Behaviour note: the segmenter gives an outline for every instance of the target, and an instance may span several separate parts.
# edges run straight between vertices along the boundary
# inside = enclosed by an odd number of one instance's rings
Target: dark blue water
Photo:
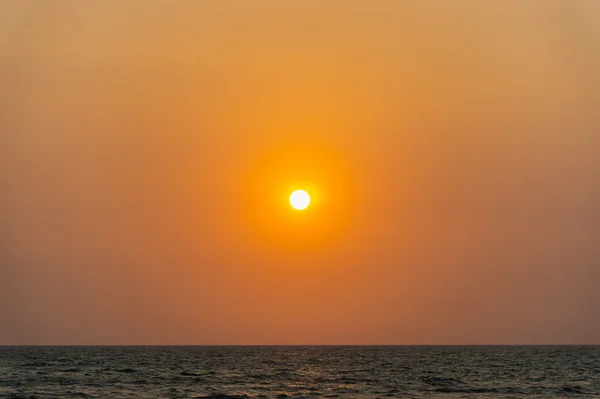
[[[463,398],[600,397],[600,347],[28,347],[0,347],[0,398],[7,398],[326,398]]]

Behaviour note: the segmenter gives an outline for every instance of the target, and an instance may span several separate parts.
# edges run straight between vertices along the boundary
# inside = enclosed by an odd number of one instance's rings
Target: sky
[[[3,0],[0,11],[0,345],[357,344],[600,344],[600,135],[600,2],[593,0],[473,1],[210,1],[108,0],[100,2]],[[305,212],[293,211],[286,199],[294,189],[306,189],[314,200]]]

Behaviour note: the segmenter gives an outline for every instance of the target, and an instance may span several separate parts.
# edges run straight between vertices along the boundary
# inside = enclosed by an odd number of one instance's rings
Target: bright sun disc
[[[298,210],[302,210],[306,209],[309,205],[311,200],[309,195],[306,191],[302,190],[296,190],[291,194],[289,199],[290,203],[293,208]]]

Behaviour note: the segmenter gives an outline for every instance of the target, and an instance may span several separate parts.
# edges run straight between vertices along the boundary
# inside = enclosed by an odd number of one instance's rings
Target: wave
[[[123,368],[125,369],[121,369],[117,370],[118,372],[123,373],[133,373],[138,372],[138,370],[130,368]]]

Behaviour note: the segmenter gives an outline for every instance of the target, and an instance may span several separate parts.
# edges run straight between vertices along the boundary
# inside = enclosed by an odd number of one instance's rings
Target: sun
[[[310,195],[304,190],[295,190],[290,196],[289,200],[292,207],[297,210],[302,210],[306,209],[309,205],[311,201]]]

